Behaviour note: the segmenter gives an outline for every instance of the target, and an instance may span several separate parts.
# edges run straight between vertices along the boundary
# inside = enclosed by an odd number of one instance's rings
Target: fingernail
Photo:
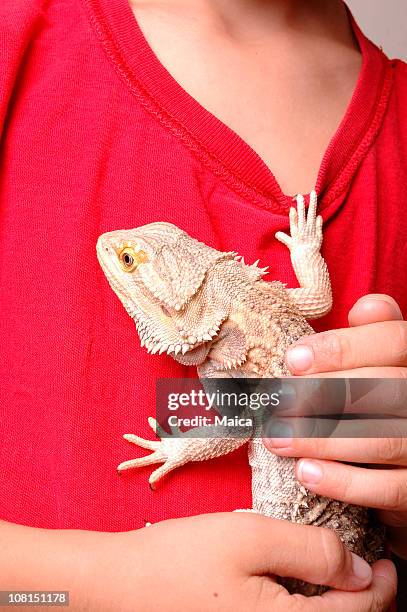
[[[283,380],[279,391],[279,402],[278,407],[276,411],[283,411],[295,407],[295,403],[297,399],[297,393],[296,389],[293,384],[287,382]]]
[[[352,570],[355,577],[363,583],[367,583],[371,582],[372,578],[372,570],[370,566],[367,562],[357,555],[351,552],[352,558]]]
[[[305,484],[317,484],[322,480],[323,476],[323,471],[321,466],[316,462],[302,459],[298,462],[297,467],[298,476],[301,481]]]
[[[290,447],[292,443],[293,432],[291,427],[289,424],[282,421],[271,421],[268,426],[266,432],[265,438],[267,438],[266,444],[273,448],[283,448]]]
[[[288,349],[286,359],[288,367],[291,371],[304,372],[310,369],[314,361],[314,353],[311,347],[304,345],[298,345]]]
[[[389,581],[396,583],[397,581],[397,571],[395,566],[393,562],[389,559],[381,559],[375,563],[375,576],[379,576],[383,577]]]
[[[392,317],[396,319],[402,320],[403,316],[402,312],[397,302],[390,297],[387,300],[386,297],[381,294],[372,294],[361,297],[355,304],[352,308],[350,312],[358,305],[367,303],[371,302],[372,306],[376,303],[380,303],[387,307]]]

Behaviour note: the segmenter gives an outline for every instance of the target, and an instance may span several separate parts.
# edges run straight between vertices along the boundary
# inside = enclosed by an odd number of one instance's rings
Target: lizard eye
[[[135,270],[138,266],[138,265],[147,261],[147,256],[145,252],[141,250],[137,252],[131,247],[126,246],[119,252],[118,256],[120,264],[123,270],[127,272],[131,272]]]

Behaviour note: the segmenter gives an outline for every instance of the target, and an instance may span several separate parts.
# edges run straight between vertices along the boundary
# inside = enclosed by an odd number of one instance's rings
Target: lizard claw
[[[297,212],[293,208],[289,211],[293,210],[296,214],[296,219],[297,221],[295,229],[300,233],[303,229],[306,222],[305,201],[302,194],[298,194],[297,199]],[[290,222],[291,220],[291,213],[290,215]]]
[[[145,448],[151,450],[155,450],[159,447],[160,443],[156,441],[153,441],[147,440],[133,434],[124,434],[123,436],[126,440],[143,448]]]

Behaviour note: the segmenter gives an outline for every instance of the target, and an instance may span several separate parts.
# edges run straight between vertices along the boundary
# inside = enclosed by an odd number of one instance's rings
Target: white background
[[[401,58],[407,61],[407,0],[348,0],[346,2],[363,32],[378,45],[383,47],[383,49],[390,58]]]

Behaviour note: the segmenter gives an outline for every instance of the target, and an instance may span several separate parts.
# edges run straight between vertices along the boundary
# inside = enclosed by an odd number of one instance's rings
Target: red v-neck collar
[[[158,59],[145,37],[127,0],[83,0],[95,29],[116,69],[146,109],[174,134],[216,175],[254,204],[285,214],[292,203],[292,196],[284,194],[272,172],[260,157],[244,140],[185,91]],[[346,190],[357,168],[379,131],[386,108],[392,81],[392,64],[381,51],[365,37],[349,12],[351,24],[362,54],[362,65],[357,84],[345,114],[323,157],[317,180],[316,189],[320,196],[320,209],[325,208],[337,200]]]

